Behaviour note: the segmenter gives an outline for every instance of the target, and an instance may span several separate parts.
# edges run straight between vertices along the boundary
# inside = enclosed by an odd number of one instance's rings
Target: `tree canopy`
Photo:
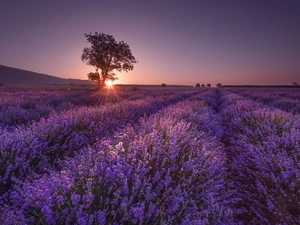
[[[81,59],[82,61],[87,63],[87,65],[95,66],[96,72],[94,73],[92,72],[87,75],[89,79],[98,83],[99,87],[105,85],[105,80],[114,80],[118,79],[112,71],[116,70],[120,72],[123,71],[129,72],[127,71],[133,70],[133,64],[138,62],[133,55],[127,43],[123,42],[124,41],[117,42],[112,35],[101,33],[94,33],[84,34],[88,41],[91,45],[91,47],[85,47],[82,54]],[[99,68],[102,71],[99,74]]]

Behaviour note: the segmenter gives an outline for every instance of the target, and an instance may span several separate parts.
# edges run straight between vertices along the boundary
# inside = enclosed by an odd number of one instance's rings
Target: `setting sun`
[[[113,83],[110,79],[109,81],[107,81],[105,82],[107,86],[108,87],[112,87]]]

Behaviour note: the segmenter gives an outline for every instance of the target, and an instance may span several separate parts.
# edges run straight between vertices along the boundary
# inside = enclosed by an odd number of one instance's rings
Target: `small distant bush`
[[[215,86],[220,87],[223,85],[220,83],[219,83]]]
[[[200,84],[198,83],[194,86],[196,87],[200,87]]]
[[[211,87],[211,84],[209,83],[208,82],[207,87]]]
[[[138,89],[139,88],[135,86],[131,89],[134,91],[137,91]]]
[[[205,87],[204,83],[203,85],[202,83],[201,87]]]
[[[167,85],[164,83],[161,84],[162,87],[166,87]]]

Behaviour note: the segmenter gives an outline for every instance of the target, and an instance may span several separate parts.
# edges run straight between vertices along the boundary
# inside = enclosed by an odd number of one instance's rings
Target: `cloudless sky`
[[[87,72],[94,72],[94,68],[86,65],[80,59],[83,48],[89,46],[83,33],[97,32],[111,34],[118,41],[122,40],[128,44],[139,63],[135,64],[133,71],[118,73],[119,80],[115,83],[134,84],[187,84],[191,85],[211,83],[214,87],[216,83],[229,84],[291,84],[295,81],[300,83],[300,0],[211,0],[128,0],[110,1],[48,0],[0,0],[0,64],[65,78],[87,79]]]

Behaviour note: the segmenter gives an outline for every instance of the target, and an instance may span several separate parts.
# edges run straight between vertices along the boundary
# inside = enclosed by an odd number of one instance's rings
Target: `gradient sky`
[[[184,1],[164,0],[82,1],[74,0],[70,1],[58,0],[45,1],[29,0],[0,0],[0,64],[65,78],[87,79],[87,72],[94,72],[94,68],[86,65],[80,59],[83,48],[89,46],[83,33],[96,32],[101,32],[113,35],[117,41],[125,41],[130,47],[134,56],[140,62],[134,66],[134,71],[118,73],[119,80],[115,83],[134,84],[186,84],[190,85],[211,83],[215,87],[216,83],[229,84],[291,84],[295,81],[300,83],[300,0],[265,1],[261,0],[190,0]]]

